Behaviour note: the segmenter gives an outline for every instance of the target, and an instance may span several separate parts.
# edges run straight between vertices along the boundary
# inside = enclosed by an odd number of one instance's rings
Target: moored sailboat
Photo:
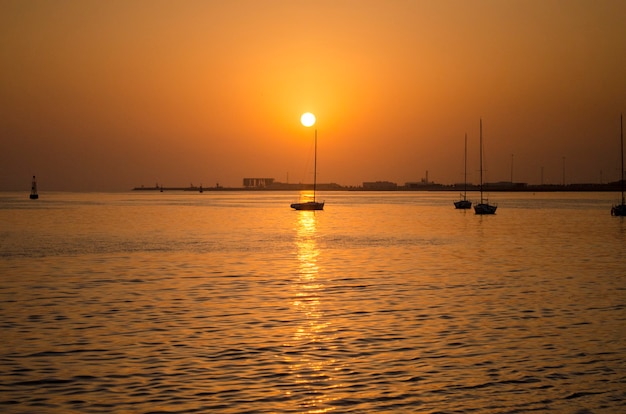
[[[464,167],[464,191],[462,195],[462,199],[454,202],[455,208],[458,209],[470,209],[472,205],[472,202],[468,200],[466,195],[467,189],[467,134],[465,134],[465,144]]]
[[[621,113],[620,118],[620,124],[621,162],[621,182],[620,180],[621,188],[621,204],[613,205],[611,211],[611,215],[616,216],[626,216],[626,206],[624,182],[624,156],[623,133],[623,116]]]
[[[480,121],[480,203],[474,206],[475,214],[483,215],[490,214],[495,214],[497,207],[496,205],[492,205],[488,203],[488,200],[484,199],[483,194],[483,153],[482,130],[482,118]]]
[[[315,129],[314,156],[314,172],[313,195],[312,200],[303,202],[293,203],[290,205],[292,209],[299,210],[323,210],[324,206],[324,202],[320,202],[316,201],[316,176],[317,154],[317,129]],[[302,115],[301,121],[304,126],[312,126],[315,122],[315,118],[313,114],[309,113],[306,113]]]

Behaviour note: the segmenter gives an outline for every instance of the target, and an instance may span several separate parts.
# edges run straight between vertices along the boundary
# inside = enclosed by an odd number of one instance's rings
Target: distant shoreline
[[[602,184],[581,183],[577,184],[555,184],[531,185],[524,183],[512,183],[508,182],[488,183],[483,185],[483,190],[489,192],[621,192],[621,181]],[[420,183],[401,186],[386,182],[380,182],[362,186],[342,186],[334,183],[326,184],[317,184],[317,191],[358,191],[362,192],[381,191],[448,191],[461,192],[465,191],[465,186],[461,184],[446,185],[433,183]],[[174,191],[197,192],[230,191],[304,191],[313,189],[313,184],[296,184],[274,183],[268,186],[248,187],[225,187],[221,186],[207,187],[190,186],[186,187],[165,187],[161,186],[147,187],[142,186],[133,188],[132,191]],[[479,185],[468,184],[466,188],[467,192],[480,191]]]

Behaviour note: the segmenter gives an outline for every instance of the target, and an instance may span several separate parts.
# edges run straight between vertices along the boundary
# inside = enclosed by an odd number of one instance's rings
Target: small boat
[[[480,121],[480,203],[474,206],[475,214],[482,215],[495,214],[497,207],[496,205],[492,205],[488,203],[488,200],[484,199],[483,194],[483,155],[482,132],[482,118]]]
[[[304,202],[293,203],[289,206],[296,210],[323,210],[324,206],[324,202],[317,202],[315,196],[316,198],[316,184],[317,144],[317,129],[315,129],[314,156],[314,172],[313,195],[312,200]],[[311,114],[308,113],[303,115],[302,119],[302,123],[306,126],[310,126],[314,124],[315,117]],[[305,115],[309,115],[312,120],[308,120],[305,122]]]
[[[39,198],[38,194],[37,189],[36,177],[34,175],[32,179],[31,192],[29,198],[32,199],[37,199]]]
[[[468,200],[466,195],[467,187],[467,134],[465,134],[465,150],[464,173],[464,191],[462,195],[461,194],[462,199],[454,202],[455,209],[470,209],[472,205],[472,202]]]
[[[323,210],[324,206],[324,202],[309,201],[307,202],[292,203],[290,207],[296,210]]]
[[[623,132],[623,115],[620,115],[620,131],[621,153],[621,204],[613,205],[611,211],[611,216],[626,216],[626,205],[624,184],[624,155]]]

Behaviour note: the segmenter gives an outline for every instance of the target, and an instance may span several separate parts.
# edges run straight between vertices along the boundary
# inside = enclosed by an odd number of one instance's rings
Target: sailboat
[[[482,118],[480,121],[480,203],[474,206],[475,214],[483,215],[488,214],[495,214],[497,207],[496,205],[490,205],[487,200],[483,198],[483,153],[482,130]]]
[[[293,203],[290,205],[292,209],[299,210],[323,210],[324,206],[324,202],[316,202],[316,180],[317,150],[317,129],[315,129],[314,156],[314,174],[313,193],[313,197],[312,201]],[[315,121],[315,117],[311,113],[307,113],[302,116],[301,122],[306,126],[310,126],[313,125]]]
[[[468,200],[466,195],[467,189],[467,134],[465,134],[465,150],[464,173],[464,192],[462,195],[462,199],[454,202],[455,209],[470,209],[472,205],[472,202]]]
[[[39,197],[37,191],[37,187],[36,178],[34,175],[32,179],[31,192],[29,198],[32,199],[38,199]]]
[[[625,191],[624,186],[624,154],[623,131],[623,115],[620,115],[620,129],[621,151],[621,204],[617,205],[613,205],[611,211],[611,215],[616,216],[626,216],[626,202],[624,192]]]

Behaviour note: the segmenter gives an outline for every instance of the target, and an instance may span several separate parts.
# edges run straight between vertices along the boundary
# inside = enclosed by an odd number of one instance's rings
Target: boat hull
[[[468,200],[461,200],[454,202],[455,209],[470,209],[472,206],[472,202]]]
[[[619,205],[614,205],[611,210],[611,215],[614,216],[626,216],[626,204],[621,204]]]
[[[296,210],[323,210],[324,206],[324,202],[319,203],[321,202],[309,201],[311,202],[295,203],[291,204],[291,208],[295,209]]]
[[[475,214],[483,215],[490,214],[495,214],[497,207],[497,206],[492,205],[485,203],[481,203],[474,206]]]

